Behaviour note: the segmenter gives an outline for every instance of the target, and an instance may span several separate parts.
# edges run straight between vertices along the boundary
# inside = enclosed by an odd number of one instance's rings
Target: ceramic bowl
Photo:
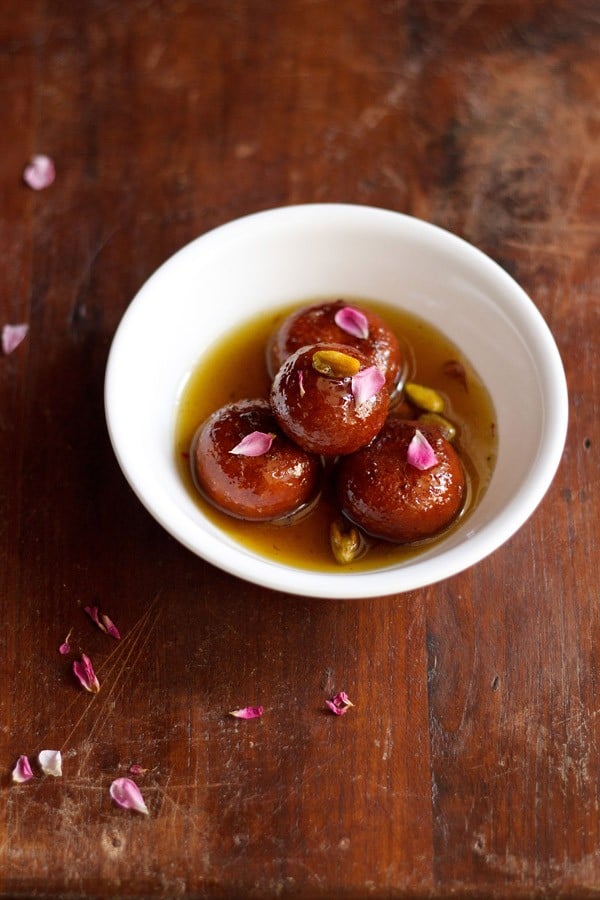
[[[309,204],[259,212],[217,228],[181,249],[152,275],[128,307],[114,337],[106,371],[105,404],[108,427],[115,454],[131,487],[155,519],[188,549],[218,567],[241,578],[283,592],[326,598],[355,598],[396,594],[440,581],[480,561],[509,539],[534,511],[551,483],[564,447],[568,410],[564,372],[554,339],[534,303],[500,266],[462,239],[428,223],[392,211],[344,204]],[[498,457],[490,485],[476,509],[448,537],[409,561],[373,571],[318,573],[270,561],[237,544],[206,517],[180,478],[175,460],[174,433],[177,404],[182,388],[204,351],[237,323],[269,308],[278,309],[294,301],[334,295],[372,298],[405,308],[434,323],[465,353],[487,386],[495,406],[498,432]]]

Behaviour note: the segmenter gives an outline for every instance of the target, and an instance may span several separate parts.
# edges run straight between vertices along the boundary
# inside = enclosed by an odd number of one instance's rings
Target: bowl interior
[[[261,212],[216,229],[183,248],[153,275],[130,304],[114,338],[107,369],[105,399],[108,426],[116,456],[133,489],[157,520],[187,547],[222,568],[269,587],[312,596],[351,597],[396,593],[440,580],[478,561],[510,537],[532,512],[546,490],[557,467],[565,438],[567,409],[564,375],[556,346],[538,310],[512,278],[481,252],[442,229],[397,213],[343,205],[312,205]],[[234,325],[262,310],[316,297],[342,295],[367,297],[410,310],[435,324],[468,356],[490,392],[496,409],[499,443],[497,464],[488,491],[464,525],[417,558],[396,567],[358,574],[299,571],[258,557],[233,542],[204,517],[178,476],[173,453],[176,407],[179,393],[203,352]]]

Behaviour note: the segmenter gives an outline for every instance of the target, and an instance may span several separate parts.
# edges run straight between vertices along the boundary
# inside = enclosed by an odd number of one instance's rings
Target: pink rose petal
[[[74,661],[73,666],[73,671],[82,686],[88,691],[92,693],[98,693],[100,689],[100,684],[95,674],[91,660],[87,655],[82,654],[81,661]]]
[[[229,451],[231,454],[252,457],[257,457],[266,454],[271,446],[275,435],[272,433],[266,433],[254,431],[242,439],[234,448]]]
[[[299,392],[301,399],[305,396],[306,391],[304,385],[304,374],[301,369],[298,374]]]
[[[62,756],[60,750],[42,750],[38,755],[38,759],[40,767],[43,773],[55,777],[62,777]]]
[[[328,708],[336,715],[343,715],[347,712],[348,708],[355,706],[350,700],[346,692],[342,691],[334,696],[331,700],[326,700],[325,702]]]
[[[67,655],[71,652],[70,639],[73,629],[70,629],[62,644],[59,647],[59,653],[62,655]]]
[[[114,780],[110,786],[109,792],[111,797],[116,804],[122,808],[136,811],[146,815],[150,814],[139,788],[131,779],[125,777],[121,777]]]
[[[381,389],[385,383],[385,377],[379,369],[375,366],[371,366],[360,371],[351,378],[351,389],[357,407],[374,397]]]
[[[100,615],[97,606],[84,607],[84,611],[88,614],[94,623],[105,633],[109,634],[117,640],[120,640],[120,635],[119,631],[110,618],[105,614]]]
[[[369,334],[369,330],[368,321],[365,315],[359,310],[349,306],[346,306],[337,311],[334,318],[335,323],[344,331],[352,336],[364,339],[368,338]]]
[[[85,606],[84,610],[92,620],[102,631],[106,632],[105,626],[100,622],[99,615],[99,611],[97,606]]]
[[[28,324],[23,323],[14,325],[7,324],[2,327],[2,350],[5,355],[12,353],[17,348],[27,335],[29,327]]]
[[[23,174],[23,178],[27,185],[35,190],[41,190],[50,186],[55,179],[55,166],[53,161],[48,155],[38,154],[32,157]]]
[[[117,640],[120,640],[121,636],[119,630],[112,621],[106,614],[102,614],[101,617],[102,623],[104,624],[106,633],[107,633]]]
[[[246,719],[252,719],[261,717],[264,711],[262,706],[249,706],[229,712],[229,715],[237,718]]]
[[[12,771],[12,779],[13,783],[18,784],[24,783],[30,780],[34,777],[28,757],[25,755],[20,755]]]
[[[417,428],[407,450],[407,461],[416,468],[423,471],[428,469],[436,465],[438,461],[433,449],[423,434]]]

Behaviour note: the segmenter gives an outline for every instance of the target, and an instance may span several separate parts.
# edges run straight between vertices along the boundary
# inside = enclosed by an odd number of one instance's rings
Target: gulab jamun
[[[383,426],[389,409],[389,395],[385,389],[384,376],[364,353],[336,343],[320,343],[299,349],[286,360],[276,375],[272,385],[270,398],[273,411],[280,427],[289,438],[307,451],[330,457],[353,452],[370,442]]]
[[[391,416],[374,440],[366,447],[340,460],[336,474],[336,495],[341,510],[348,519],[371,536],[397,543],[410,543],[434,536],[451,524],[460,511],[465,493],[465,475],[457,452],[436,427]],[[422,454],[423,438],[427,452],[423,463]]]
[[[392,393],[398,382],[403,362],[402,355],[397,337],[378,314],[342,299],[332,302],[327,302],[300,309],[289,315],[270,337],[266,350],[267,368],[272,379],[286,359],[301,347],[318,343],[335,343],[345,345],[349,351],[356,350],[366,355],[372,365],[376,365],[385,375],[388,391]]]
[[[225,406],[213,413],[198,429],[192,443],[190,458],[192,474],[196,487],[214,505],[231,516],[252,521],[269,521],[284,518],[296,513],[318,496],[322,466],[319,458],[295,445],[280,431],[267,400],[241,400]]]

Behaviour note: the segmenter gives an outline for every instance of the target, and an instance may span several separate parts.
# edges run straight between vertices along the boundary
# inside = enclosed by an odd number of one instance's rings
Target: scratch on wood
[[[154,616],[149,626],[145,625],[152,611],[150,608],[141,618],[139,626],[124,659],[117,659],[111,668],[110,673],[117,669],[117,673],[103,697],[103,705],[104,707],[115,694],[115,700],[120,697],[125,687],[124,676],[133,653],[137,650],[133,663],[134,670],[141,655],[148,643],[151,635],[158,621],[159,615]],[[93,748],[91,739],[108,721],[106,717],[99,714],[88,732],[89,746],[87,753],[82,757],[79,768],[88,761]]]
[[[74,295],[74,301],[69,320],[70,326],[73,327],[77,322],[85,317],[86,311],[82,301],[82,289],[88,280],[95,263],[100,255],[118,231],[122,229],[123,225],[115,225],[97,244],[93,249],[85,263],[85,265],[76,285]]]
[[[98,694],[91,697],[80,695],[71,703],[60,717],[58,722],[63,721],[75,704],[86,701],[85,708],[69,732],[60,749],[64,751],[72,739],[74,734],[87,716],[92,713],[97,705],[104,707],[114,692],[132,654],[136,648],[141,638],[145,638],[136,660],[147,642],[149,635],[157,622],[159,616],[154,616],[154,621],[150,629],[147,629],[147,624],[154,612],[158,599],[158,594],[128,634],[117,644],[106,659],[97,668],[98,673],[103,679],[110,676],[116,667],[120,666],[120,672],[107,692]],[[96,730],[99,720],[97,719],[88,736],[92,735]],[[119,659],[125,650],[128,650],[124,660]],[[91,751],[91,746],[84,760],[86,761]],[[114,664],[107,668],[114,658]]]
[[[587,256],[587,248],[584,246],[578,247],[574,247],[570,245],[560,245],[549,243],[539,243],[515,240],[513,239],[507,239],[503,242],[506,246],[533,253],[542,253],[567,259],[585,259]]]

